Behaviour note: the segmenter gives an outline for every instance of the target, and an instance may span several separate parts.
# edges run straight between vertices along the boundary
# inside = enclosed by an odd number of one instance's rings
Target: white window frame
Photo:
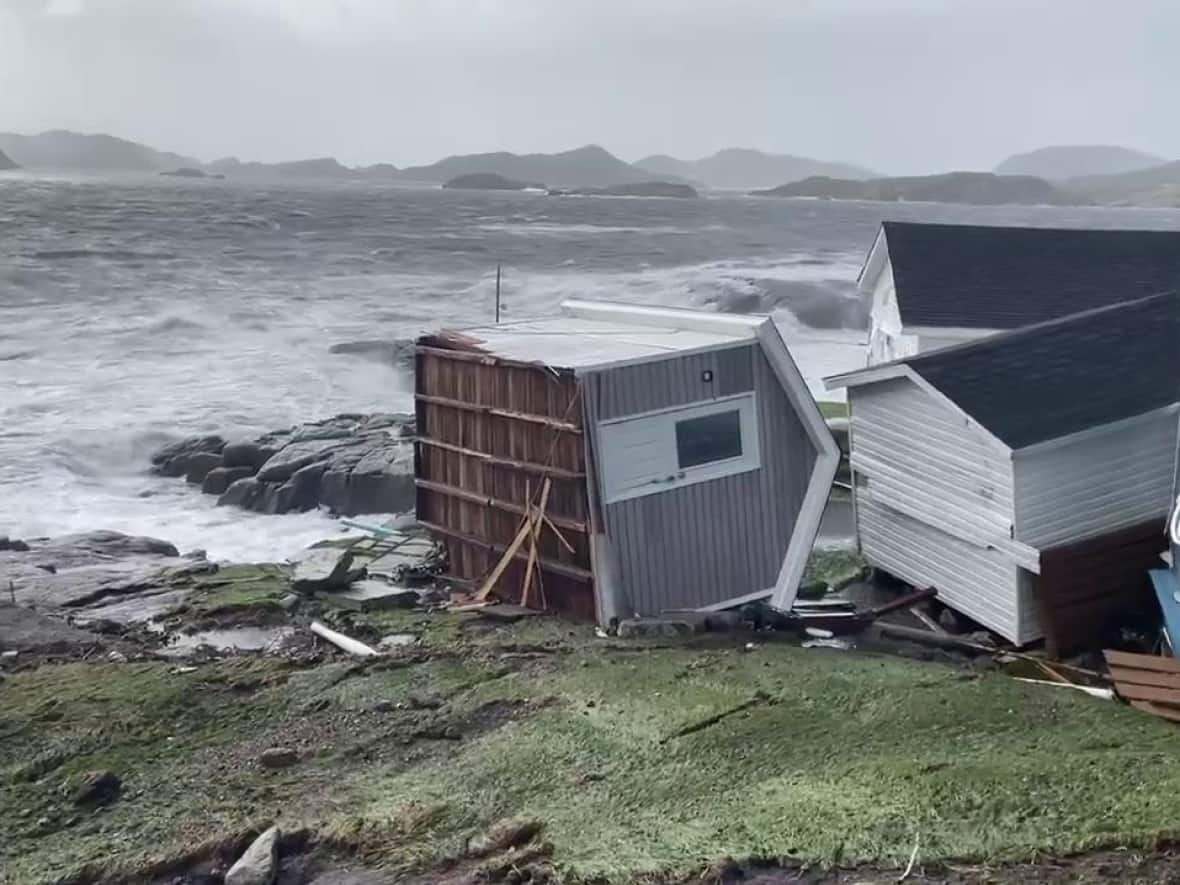
[[[753,390],[738,394],[635,414],[597,422],[597,436],[603,503],[610,504],[668,491],[690,485],[760,469],[761,461],[757,399]],[[739,412],[742,452],[740,456],[680,469],[676,438],[676,426],[679,422],[735,410]],[[612,430],[637,422],[649,423],[659,440],[660,452],[664,465],[656,476],[642,485],[632,485],[620,488],[612,467],[618,457],[612,446]]]

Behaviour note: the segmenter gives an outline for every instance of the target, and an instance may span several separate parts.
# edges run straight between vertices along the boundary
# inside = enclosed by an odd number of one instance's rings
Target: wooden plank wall
[[[418,438],[416,447],[417,517],[447,543],[452,576],[476,584],[493,568],[518,532],[530,497],[536,502],[546,475],[552,482],[546,513],[574,549],[571,554],[548,527],[543,530],[538,546],[545,607],[593,621],[596,613],[589,544],[588,513],[580,388],[574,374],[421,343],[416,353],[416,403]],[[526,546],[497,583],[496,595],[507,601],[520,602]]]
[[[1041,573],[1037,582],[1041,622],[1050,656],[1059,657],[1094,645],[1102,641],[1104,631],[1112,621],[1152,615],[1156,604],[1147,571],[1160,563],[1159,555],[1167,548],[1163,520],[1156,519],[1090,539],[1044,550],[1041,555]]]

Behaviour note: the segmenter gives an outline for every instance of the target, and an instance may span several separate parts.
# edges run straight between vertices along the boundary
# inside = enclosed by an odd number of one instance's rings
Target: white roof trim
[[[752,339],[762,324],[769,319],[763,315],[744,315],[712,313],[691,309],[636,305],[614,302],[571,299],[563,302],[560,308],[568,316],[590,320],[672,329],[694,331]]]
[[[884,226],[880,225],[872,246],[868,253],[856,280],[858,287],[862,292],[874,288],[878,279],[886,266],[890,263],[887,240]]]
[[[975,339],[1010,331],[1010,329],[961,327],[955,326],[908,325],[903,323],[902,332],[906,334],[947,336],[968,339]]]
[[[767,358],[789,398],[817,452],[808,486],[788,544],[787,551],[774,586],[771,601],[774,606],[787,611],[793,606],[806,565],[815,541],[841,456],[840,450],[776,326],[772,320],[766,318],[758,330],[758,339]]]
[[[669,349],[654,353],[622,359],[578,366],[574,368],[574,373],[579,376],[611,369],[633,366],[653,362],[658,362],[681,357],[753,346],[754,342],[752,339],[735,339],[728,342],[691,348]]]
[[[990,444],[1001,453],[1011,453],[1012,449],[983,424],[973,417],[954,401],[905,363],[893,363],[829,377],[824,379],[825,388],[831,390],[857,387],[899,378],[906,378],[933,397],[950,408],[966,422],[967,426],[977,428],[985,434]]]

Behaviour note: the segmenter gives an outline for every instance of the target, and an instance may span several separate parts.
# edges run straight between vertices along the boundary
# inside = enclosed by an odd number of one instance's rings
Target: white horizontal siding
[[[1009,454],[976,427],[969,426],[965,418],[906,377],[851,389],[851,463],[856,472],[871,478],[877,500],[964,540],[981,545],[1011,538],[1012,518],[1012,469]]]
[[[1013,480],[1010,453],[978,427],[908,377],[851,388],[851,462],[856,475],[857,525],[862,551],[869,562],[919,587],[934,586],[945,603],[1012,641],[1021,641],[1018,570],[1010,552],[1000,549],[1011,541],[1013,514]]]
[[[1028,642],[1021,635],[1018,611],[1018,568],[999,551],[973,545],[890,508],[875,499],[870,481],[869,487],[858,489],[857,506],[858,529],[862,553],[870,563],[920,588],[936,587],[940,600],[1014,643]]]
[[[1115,425],[1103,432],[1085,434],[1072,441],[1015,453],[1016,537],[1027,544],[1042,548],[1078,541],[1167,515],[1177,447],[1177,416],[1175,410],[1165,410]]]

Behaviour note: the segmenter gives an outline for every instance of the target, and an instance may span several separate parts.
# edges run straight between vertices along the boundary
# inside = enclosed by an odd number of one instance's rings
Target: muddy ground
[[[907,882],[1180,881],[1176,857],[1168,844],[1180,815],[1180,759],[1175,728],[1120,705],[1014,682],[983,661],[913,649],[914,661],[865,642],[845,650],[800,647],[797,637],[756,630],[632,641],[597,637],[592,627],[541,616],[509,622],[422,607],[356,613],[292,591],[290,570],[282,566],[191,566],[162,549],[159,576],[145,582],[142,562],[127,570],[91,549],[45,572],[38,599],[77,567],[86,581],[85,603],[36,613],[26,606],[0,605],[0,882],[218,884],[253,836],[273,822],[283,830],[278,881],[287,885],[378,885],[395,882],[897,882],[919,845]],[[354,659],[308,632],[313,617],[383,650],[377,658]],[[818,558],[811,577],[853,574],[860,566],[842,553]],[[725,858],[775,858],[771,863],[725,862]]]

